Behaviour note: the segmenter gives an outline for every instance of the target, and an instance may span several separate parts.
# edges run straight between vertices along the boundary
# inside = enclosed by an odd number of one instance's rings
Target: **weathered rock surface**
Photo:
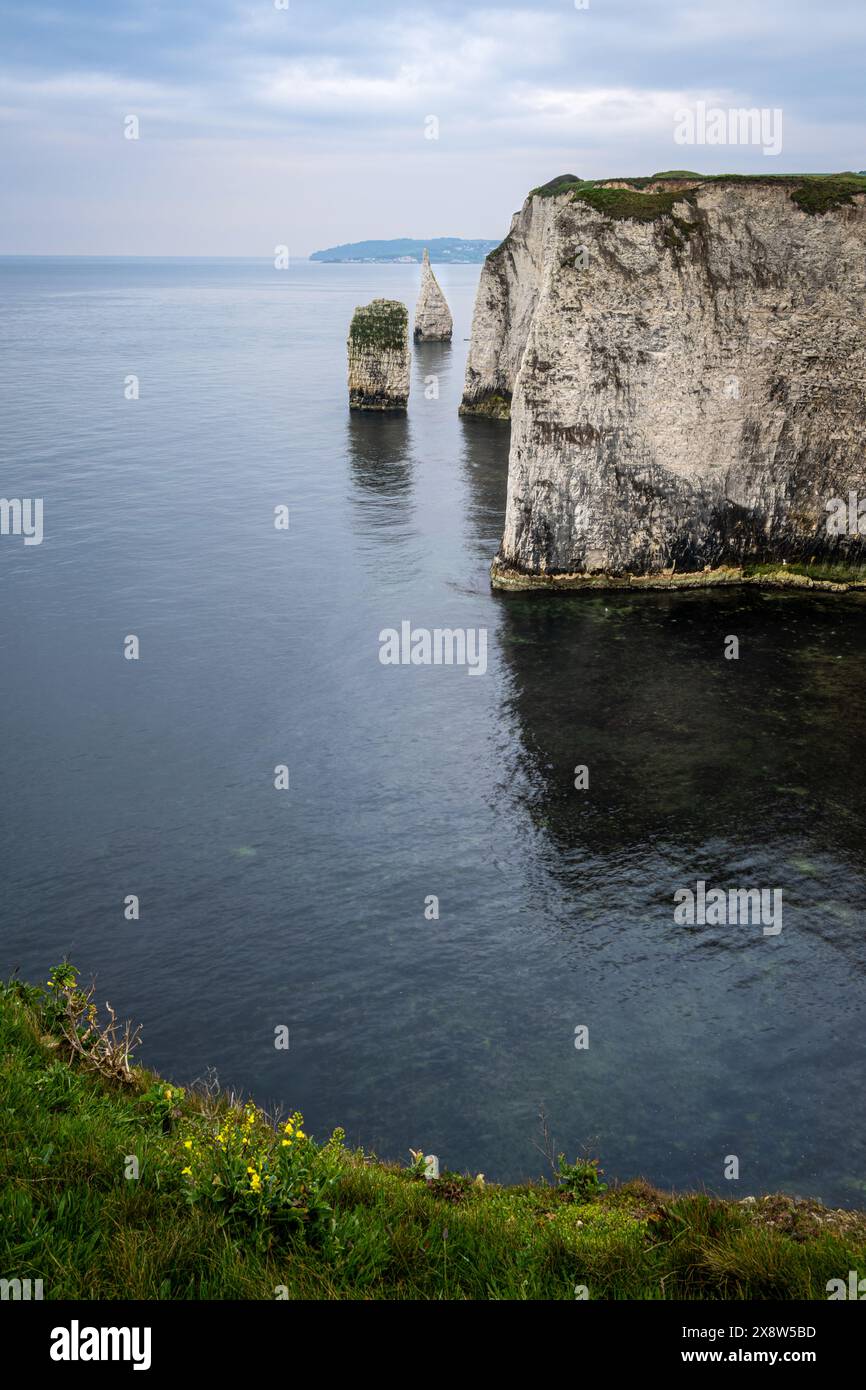
[[[430,264],[428,251],[425,247],[423,254],[420,292],[416,305],[413,336],[415,341],[451,341],[453,326],[452,317],[444,295],[435,277]]]
[[[482,270],[475,302],[464,388],[460,414],[509,419],[514,384],[526,344],[544,272],[544,251],[552,224],[561,211],[561,200],[529,196],[520,213],[514,215],[509,233],[501,245],[487,257]]]
[[[866,179],[843,185],[837,198],[822,181],[705,179],[568,186],[530,195],[502,246],[488,257],[478,286],[463,413],[507,413],[509,399],[512,424],[505,531],[492,576],[501,587],[578,586],[583,582],[651,583],[737,580],[744,565],[818,562],[850,566],[866,560],[859,534],[830,534],[827,503],[855,492],[866,500]]]
[[[350,409],[380,411],[401,411],[407,408],[410,385],[410,353],[408,345],[408,311],[401,302],[375,298],[369,305],[357,307],[351,322],[348,340],[348,376]]]

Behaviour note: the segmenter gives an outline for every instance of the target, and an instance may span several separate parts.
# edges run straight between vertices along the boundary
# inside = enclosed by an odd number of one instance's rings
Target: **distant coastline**
[[[417,239],[399,238],[388,240],[371,240],[340,245],[311,253],[309,260],[322,262],[377,263],[420,263],[426,247],[432,263],[479,264],[500,244],[500,240],[449,238]]]

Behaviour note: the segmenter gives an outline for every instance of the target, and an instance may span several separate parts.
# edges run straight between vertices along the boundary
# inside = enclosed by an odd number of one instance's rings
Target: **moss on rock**
[[[471,416],[500,420],[509,420],[511,408],[511,394],[507,392],[499,392],[493,391],[481,396],[477,400],[464,401],[459,408],[459,415],[464,416]]]
[[[406,306],[398,301],[375,299],[368,305],[358,307],[353,316],[349,331],[349,346],[358,348],[375,347],[383,349],[399,349],[405,346],[408,323],[408,312]]]

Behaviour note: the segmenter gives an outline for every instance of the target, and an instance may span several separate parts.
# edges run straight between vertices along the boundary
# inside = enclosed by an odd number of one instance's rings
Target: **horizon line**
[[[196,255],[184,253],[66,253],[60,252],[40,253],[0,252],[0,260],[9,259],[86,259],[149,260],[160,259],[183,260],[209,260],[213,259],[234,260],[255,260],[272,261],[274,256],[264,255],[212,253],[207,255]],[[289,255],[289,261],[309,261],[314,252],[307,255]]]

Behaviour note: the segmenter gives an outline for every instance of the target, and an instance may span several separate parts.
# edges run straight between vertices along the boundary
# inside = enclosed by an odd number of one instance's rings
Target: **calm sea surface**
[[[36,260],[0,260],[0,494],[45,499],[45,542],[0,536],[2,970],[38,980],[65,954],[98,981],[98,995],[144,1025],[142,1060],[183,1084],[208,1070],[266,1103],[300,1108],[317,1136],[342,1123],[352,1141],[404,1161],[410,1146],[502,1181],[542,1173],[540,1110],[559,1149],[597,1151],[608,1175],[743,1194],[779,1187],[852,1206],[866,1198],[864,843],[866,839],[866,605],[859,599],[760,594],[525,597],[492,595],[486,574],[502,528],[508,428],[456,417],[478,267],[436,268],[455,316],[454,345],[415,349],[408,419],[349,417],[344,344],[353,307],[381,295],[415,303],[419,268],[231,261]],[[783,932],[767,939],[758,926],[675,926],[672,894],[701,878],[719,887],[781,887]],[[401,624],[488,629],[488,671],[380,665],[378,632]],[[740,1157],[740,1182],[723,1180],[725,1155]],[[141,921],[124,921],[126,895],[140,896]],[[722,659],[727,634],[740,636],[740,661]],[[122,658],[126,635],[139,636],[141,660]],[[290,507],[290,531],[274,530],[274,507]],[[575,765],[589,765],[590,790],[574,790]],[[290,790],[274,790],[274,767],[289,765]],[[277,1025],[290,1028],[290,1051],[274,1050]],[[140,378],[140,400],[123,398],[128,375]],[[589,1027],[589,1050],[575,1049],[575,1026]],[[436,894],[440,919],[425,919],[425,898]]]

